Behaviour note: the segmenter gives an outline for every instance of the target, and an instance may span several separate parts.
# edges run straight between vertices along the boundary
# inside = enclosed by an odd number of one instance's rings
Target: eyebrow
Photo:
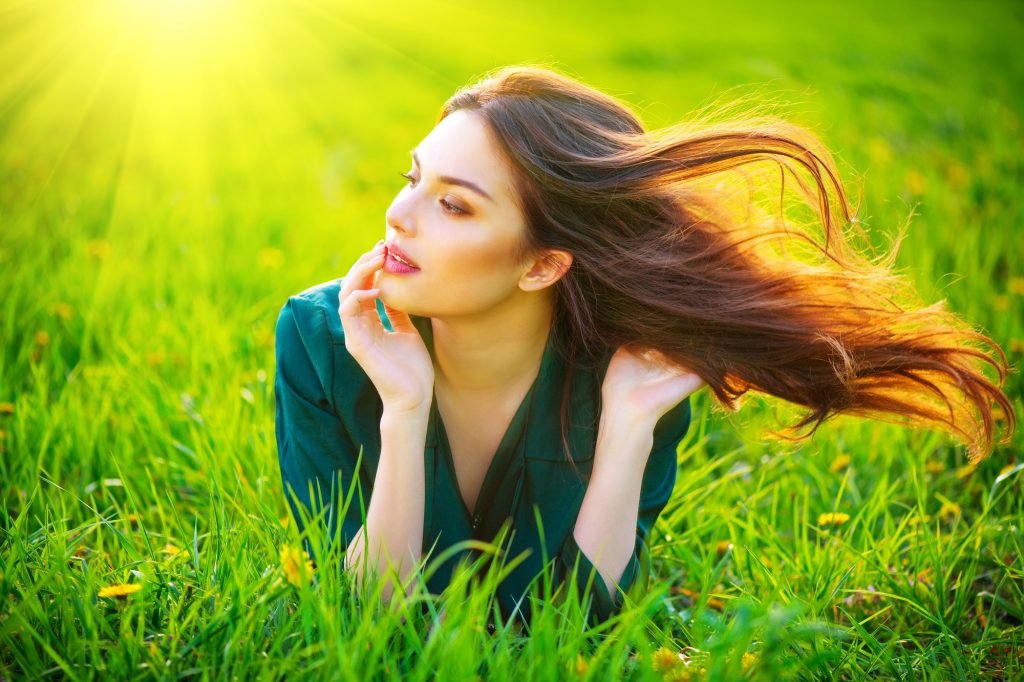
[[[489,200],[493,203],[496,203],[495,199],[478,185],[468,180],[445,175],[442,175],[437,178],[442,182],[465,187],[481,195]],[[421,164],[414,148],[410,152],[417,166]]]

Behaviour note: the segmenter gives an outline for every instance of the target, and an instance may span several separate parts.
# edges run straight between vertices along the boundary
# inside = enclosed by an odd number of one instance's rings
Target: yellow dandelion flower
[[[692,673],[687,667],[684,666],[673,669],[661,678],[666,682],[689,682],[694,679],[693,675],[700,675],[699,671]]]
[[[840,455],[834,459],[829,468],[832,473],[837,473],[844,470],[849,466],[851,459],[849,455]]]
[[[651,661],[653,670],[657,672],[665,673],[686,662],[686,658],[684,654],[664,646],[653,652]]]
[[[287,515],[280,517],[279,522],[282,528],[288,528],[290,521],[290,517]]]
[[[71,318],[73,310],[70,305],[64,302],[57,302],[52,304],[49,309],[51,314],[66,320]]]
[[[270,269],[277,269],[281,267],[284,261],[284,253],[279,249],[267,247],[260,250],[257,257],[258,264],[261,268]]]
[[[891,148],[885,139],[880,137],[872,137],[868,143],[868,154],[872,160],[884,163],[889,161],[892,156],[892,152]]]
[[[581,654],[578,654],[576,664],[575,672],[578,676],[582,676],[586,674],[588,667],[588,663]]]
[[[757,663],[757,656],[749,652],[745,652],[742,657],[741,662],[742,668],[744,671],[748,670],[752,667]]]
[[[722,540],[717,543],[716,548],[716,553],[719,558],[725,555],[733,545],[729,540]]]
[[[98,259],[104,258],[109,252],[109,245],[107,241],[100,239],[89,241],[86,245],[86,250],[89,256]]]
[[[818,525],[824,526],[829,525],[838,526],[843,524],[850,520],[850,515],[842,512],[837,512],[833,513],[823,513],[818,516]]]
[[[924,515],[916,514],[908,520],[908,525],[917,525],[921,523],[928,523],[931,519],[931,515]]]
[[[946,169],[946,176],[949,183],[956,188],[962,188],[966,186],[969,181],[969,175],[965,167],[961,164],[957,162],[953,162],[948,165]]]
[[[961,507],[957,503],[946,500],[942,505],[938,513],[939,516],[944,520],[949,521],[961,514]]]
[[[970,463],[957,469],[955,474],[958,479],[963,479],[968,477],[973,474],[977,467],[977,464],[973,463]]]
[[[140,591],[143,587],[139,582],[132,584],[115,584],[102,588],[98,593],[98,597],[122,597]]]
[[[34,339],[37,346],[47,346],[50,342],[50,338],[48,332],[44,330],[38,330],[35,335]]]
[[[1010,292],[1015,295],[1024,295],[1024,277],[1013,277],[1010,279],[1009,288]]]
[[[313,564],[304,551],[295,548],[287,544],[282,546],[280,556],[281,567],[288,581],[296,587],[300,587],[304,581],[308,582],[307,576],[312,576],[313,568]]]
[[[11,415],[14,411],[14,407],[13,403],[5,402],[0,402],[0,415]]]
[[[906,176],[906,185],[910,192],[915,195],[921,195],[927,190],[927,182],[923,174],[915,169],[911,169]]]
[[[183,550],[168,542],[162,549],[162,552],[170,557],[177,558],[187,558],[189,554],[188,550]]]

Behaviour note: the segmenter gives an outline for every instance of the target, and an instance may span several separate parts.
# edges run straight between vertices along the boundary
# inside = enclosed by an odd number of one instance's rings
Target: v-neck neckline
[[[523,430],[522,420],[529,410],[537,383],[536,379],[514,414],[494,453],[480,486],[474,509],[470,510],[463,495],[459,482],[449,439],[435,399],[433,410],[438,439],[443,443],[443,454],[449,469],[455,492],[467,519],[472,520],[474,529],[481,515],[481,502],[489,497],[488,490],[498,483],[494,480],[502,470],[506,469],[510,459],[514,454]]]
[[[470,510],[463,496],[445,426],[439,410],[435,389],[432,394],[430,417],[433,427],[427,430],[433,433],[435,445],[442,451],[450,473],[456,497],[466,517],[474,530],[478,527],[482,514],[481,501],[493,497],[490,491],[501,482],[497,479],[501,472],[507,469],[517,451],[524,435],[526,418],[530,410],[539,385],[548,372],[552,360],[555,329],[552,321],[537,374],[513,415],[496,449],[479,489],[474,510]],[[429,317],[412,317],[413,321],[423,336],[429,351],[433,353],[433,333]]]

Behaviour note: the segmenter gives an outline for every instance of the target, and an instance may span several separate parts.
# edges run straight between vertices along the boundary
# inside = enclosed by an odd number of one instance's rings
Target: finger
[[[377,254],[384,253],[385,249],[385,242],[382,240],[374,246],[374,247],[360,255],[356,262],[365,261]]]
[[[358,271],[370,263],[383,259],[386,253],[382,250],[377,250],[360,257],[353,265],[350,269],[350,274]]]
[[[344,300],[352,291],[365,288],[370,285],[374,273],[382,267],[384,260],[384,254],[379,254],[366,261],[356,263],[345,277],[342,282],[339,292],[339,300]]]
[[[377,257],[385,254],[385,249],[384,242],[382,239],[374,248],[360,255],[350,268],[349,273],[353,272],[363,264]]]
[[[397,332],[410,332],[417,331],[410,318],[406,312],[398,310],[384,303],[385,311],[392,325],[393,329]]]
[[[353,320],[359,317],[363,314],[375,309],[375,304],[374,300],[379,293],[379,289],[368,289],[366,290],[358,290],[351,292],[339,306],[339,314],[343,321],[348,320]],[[374,316],[380,325],[379,316],[375,314]]]

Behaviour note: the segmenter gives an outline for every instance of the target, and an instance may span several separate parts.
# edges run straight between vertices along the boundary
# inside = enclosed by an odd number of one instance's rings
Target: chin
[[[391,291],[391,288],[388,284],[380,283],[378,284],[380,290],[377,296],[384,304],[397,310],[406,311],[404,306],[406,302],[404,301],[402,296],[398,295]]]

